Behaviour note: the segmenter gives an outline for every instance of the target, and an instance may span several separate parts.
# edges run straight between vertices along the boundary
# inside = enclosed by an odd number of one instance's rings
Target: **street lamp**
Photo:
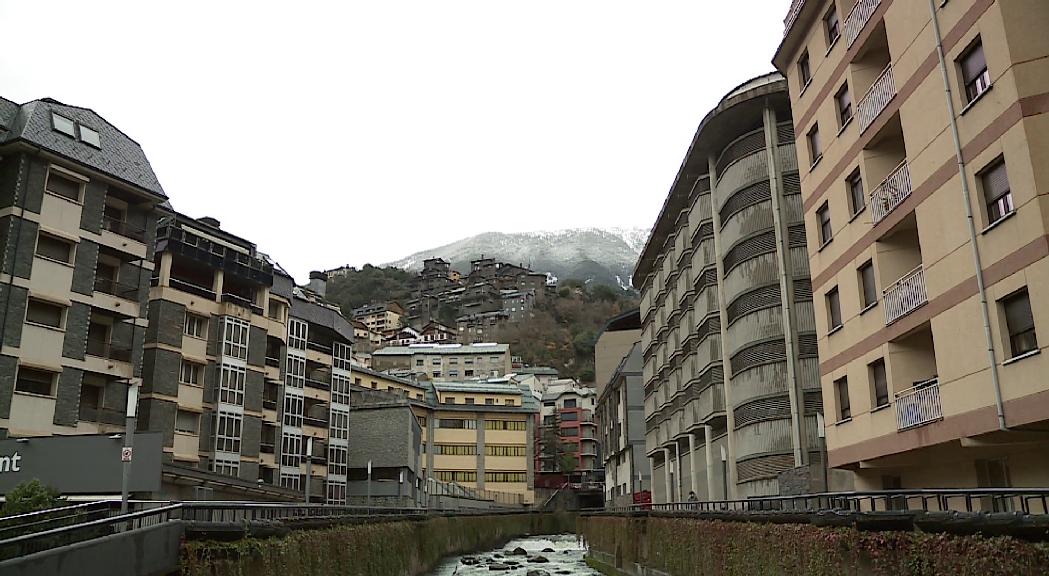
[[[310,504],[312,477],[312,456],[313,436],[307,436],[306,446],[307,466],[305,494],[305,500],[306,504]]]
[[[128,389],[126,412],[126,417],[123,447],[121,451],[122,469],[122,481],[121,514],[126,514],[128,510],[129,488],[129,483],[131,471],[131,462],[133,451],[134,432],[136,427],[137,403],[139,388],[137,382],[132,382]]]

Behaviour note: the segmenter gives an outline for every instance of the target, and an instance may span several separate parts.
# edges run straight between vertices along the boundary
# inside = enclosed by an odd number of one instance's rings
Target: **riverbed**
[[[482,575],[535,576],[601,576],[598,572],[586,566],[584,559],[585,550],[574,535],[559,535],[515,539],[498,549],[446,559],[429,576],[478,576]]]

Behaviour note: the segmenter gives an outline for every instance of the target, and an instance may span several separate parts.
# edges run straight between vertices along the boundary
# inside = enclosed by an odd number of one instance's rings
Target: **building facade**
[[[623,357],[599,396],[596,408],[605,474],[605,500],[608,505],[616,506],[643,503],[651,496],[652,485],[650,463],[645,450],[644,386],[642,379],[643,364],[639,341]]]
[[[511,373],[509,346],[504,344],[474,344],[470,345],[450,344],[419,344],[405,347],[388,347],[375,351],[372,356],[372,365],[375,370],[382,371],[393,369],[408,369],[417,374],[423,374],[432,379],[462,379],[499,377]]]
[[[396,330],[402,326],[402,318],[406,313],[402,307],[396,303],[390,303],[386,304],[374,304],[360,307],[352,311],[352,319],[362,322],[370,329],[381,333],[391,330]]]
[[[558,474],[577,481],[592,481],[595,471],[602,469],[595,416],[596,392],[594,388],[580,386],[573,379],[552,382],[541,395],[542,404],[540,411],[542,433],[537,440],[539,447],[537,453],[541,472]],[[566,466],[564,458],[573,459],[574,465]]]
[[[806,219],[820,361],[818,372],[828,413],[826,438],[831,466],[855,472],[856,488],[1043,486],[1049,477],[1049,463],[1046,459],[1049,394],[1044,376],[1049,360],[1039,354],[1049,316],[1049,271],[1046,206],[1047,96],[1049,38],[1041,32],[1049,22],[1049,4],[1033,1],[881,2],[795,1],[774,64],[787,76],[796,132],[808,136],[797,148],[803,213]]]
[[[3,349],[0,353],[0,436],[21,437],[122,432],[129,388],[141,382],[149,279],[154,272],[153,247],[157,210],[167,199],[140,146],[93,111],[47,99],[19,104],[0,98],[0,327]]]
[[[793,128],[785,81],[778,73],[751,79],[730,92],[701,122],[632,278],[641,292],[643,375],[645,383],[646,445],[654,473],[653,497],[656,502],[684,500],[692,490],[702,499],[733,498],[822,489],[823,474],[817,470],[822,459],[816,421],[822,409],[817,372],[816,341]],[[779,482],[785,472],[795,477],[789,484]]]

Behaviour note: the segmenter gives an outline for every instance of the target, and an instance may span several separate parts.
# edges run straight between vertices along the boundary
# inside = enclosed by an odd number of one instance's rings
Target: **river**
[[[585,549],[578,543],[575,535],[560,535],[523,538],[512,540],[501,548],[480,553],[445,559],[429,576],[478,576],[482,575],[537,576],[601,576],[598,572],[586,566],[584,559]],[[514,549],[522,549],[527,553],[514,555]]]

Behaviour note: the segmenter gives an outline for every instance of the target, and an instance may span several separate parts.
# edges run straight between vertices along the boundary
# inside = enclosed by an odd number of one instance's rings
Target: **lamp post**
[[[137,407],[137,402],[139,390],[137,383],[133,382],[128,389],[125,429],[123,447],[121,451],[122,467],[122,481],[121,514],[128,513],[129,486],[133,448],[134,432],[136,427]]]
[[[724,446],[720,446],[720,455],[722,463],[722,470],[723,488],[724,500],[728,501],[728,485],[727,462],[728,458],[727,456],[727,452]]]
[[[306,446],[307,466],[305,494],[305,500],[306,504],[310,504],[312,477],[312,456],[313,436],[307,436]]]
[[[368,509],[368,513],[370,514],[370,510],[372,503],[371,495],[372,467],[372,461],[368,459],[367,466],[367,480],[366,505]]]

